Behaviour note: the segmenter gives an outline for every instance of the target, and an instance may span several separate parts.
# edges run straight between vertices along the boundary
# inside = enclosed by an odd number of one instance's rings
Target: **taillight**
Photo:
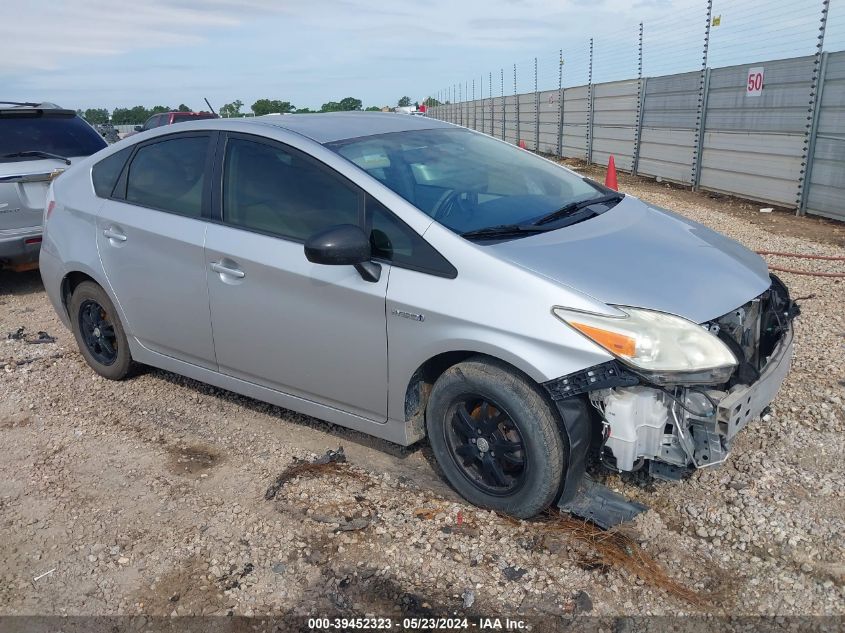
[[[46,219],[49,219],[53,210],[55,206],[55,200],[49,200],[47,205],[46,214]]]

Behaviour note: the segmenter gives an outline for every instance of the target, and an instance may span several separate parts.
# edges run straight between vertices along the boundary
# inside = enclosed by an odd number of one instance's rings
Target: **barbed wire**
[[[558,49],[544,48],[537,51],[537,56],[527,56],[510,63],[475,73],[476,98],[501,100],[502,96],[556,90],[561,82],[564,88],[636,78],[641,70],[643,76],[656,76],[701,71],[707,16],[707,0],[696,0],[685,5],[671,7],[662,14],[642,17],[643,29],[640,35],[639,20],[568,40]],[[823,0],[713,0],[707,66],[718,67],[815,54]],[[845,46],[845,0],[833,0],[827,24],[824,50],[842,50]],[[467,82],[473,79],[465,77],[435,91],[440,101],[456,99],[460,96],[465,101],[471,99]],[[642,37],[642,69],[639,65],[639,37]],[[562,68],[560,61],[561,48],[563,60]]]

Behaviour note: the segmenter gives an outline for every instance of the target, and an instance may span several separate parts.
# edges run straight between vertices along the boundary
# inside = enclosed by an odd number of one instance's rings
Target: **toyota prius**
[[[674,480],[725,462],[737,436],[770,405],[790,369],[796,304],[759,256],[708,228],[597,183],[555,163],[484,134],[428,118],[376,113],[340,113],[199,121],[143,132],[79,161],[51,184],[39,265],[47,293],[91,369],[110,380],[129,378],[134,364],[154,366],[406,446],[426,438],[446,480],[470,502],[525,518],[553,504],[606,525],[632,516],[638,508],[584,475],[588,453],[613,472],[643,470],[656,478]]]

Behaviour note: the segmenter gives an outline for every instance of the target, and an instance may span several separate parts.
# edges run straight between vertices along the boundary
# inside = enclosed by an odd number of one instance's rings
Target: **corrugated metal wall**
[[[809,189],[807,196],[807,213],[815,214],[845,221],[845,52],[830,53],[827,60],[820,105],[819,117]]]
[[[765,62],[764,88],[760,96],[746,96],[746,87],[749,65],[720,68],[711,70],[706,106],[700,184],[704,188],[787,206],[796,205],[796,187],[802,167],[813,66],[813,57]]]
[[[564,92],[563,143],[562,157],[575,158],[586,160],[587,156],[587,127],[590,107],[588,89],[587,85],[571,88],[567,88]]]
[[[637,123],[638,89],[638,79],[595,85],[593,89],[593,128],[592,161],[601,164],[606,164],[611,154],[614,155],[616,167],[631,172],[634,155],[634,140]]]
[[[681,74],[565,88],[562,109],[558,90],[507,96],[500,96],[463,104],[448,104],[430,109],[429,116],[460,123],[503,139],[514,144],[524,140],[527,149],[605,164],[612,153],[618,168],[702,188],[794,208],[802,203],[801,181],[806,169],[810,177],[803,195],[808,213],[845,220],[845,52],[825,54],[820,71],[817,125],[812,117],[814,56],[762,62]],[[765,70],[762,93],[756,97],[746,93],[749,68],[762,66]],[[697,162],[696,140],[700,134],[701,156]],[[639,152],[636,146],[638,124],[640,128]],[[699,103],[704,110],[699,119]]]
[[[560,116],[559,99],[559,91],[540,91],[538,100],[539,104],[539,151],[543,153],[556,155],[558,152],[558,133]]]
[[[691,184],[693,151],[694,147],[697,107],[699,95],[700,73],[694,72],[677,75],[648,78],[645,87],[641,141],[637,170],[639,174],[659,177],[663,179],[687,184]]]

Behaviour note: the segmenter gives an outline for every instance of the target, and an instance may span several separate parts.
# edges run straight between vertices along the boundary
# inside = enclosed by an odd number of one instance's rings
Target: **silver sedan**
[[[776,394],[789,368],[796,305],[759,256],[709,229],[605,187],[541,157],[476,132],[434,120],[390,114],[342,113],[274,116],[247,120],[206,120],[140,133],[79,162],[54,182],[49,193],[40,265],[47,294],[93,370],[111,380],[127,378],[134,363],[151,365],[408,446],[426,437],[447,480],[471,503],[526,517],[553,504],[608,526],[630,517],[639,509],[584,476],[588,452],[613,471],[647,470],[656,478],[675,479],[725,461],[737,432],[760,414]]]

